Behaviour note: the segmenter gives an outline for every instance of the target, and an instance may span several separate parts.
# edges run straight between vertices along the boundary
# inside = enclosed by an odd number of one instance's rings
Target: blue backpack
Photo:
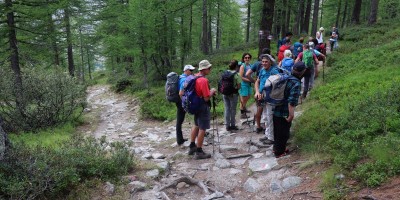
[[[294,42],[293,49],[293,54],[296,59],[298,55],[298,54],[303,51],[303,46],[300,42],[296,42],[295,44]]]
[[[294,60],[290,58],[284,58],[282,61],[281,67],[285,70],[289,72],[293,71],[292,70],[293,64],[294,66]]]
[[[282,105],[288,101],[285,97],[285,90],[287,82],[289,79],[299,81],[297,78],[291,75],[283,73],[278,73],[280,74],[272,75],[270,76],[265,83],[265,88],[264,86],[263,92],[264,100],[269,104],[273,106],[277,106]]]
[[[205,102],[203,98],[199,97],[196,93],[195,88],[196,80],[203,76],[197,76],[191,75],[186,78],[184,85],[184,93],[182,97],[182,106],[185,111],[186,112],[190,114],[196,114],[201,110],[202,106]]]

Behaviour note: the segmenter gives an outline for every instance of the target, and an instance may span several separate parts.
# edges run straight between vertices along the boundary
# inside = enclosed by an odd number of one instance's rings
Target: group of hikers
[[[190,136],[189,155],[194,155],[196,159],[203,159],[210,158],[211,154],[204,152],[202,148],[207,129],[210,129],[211,119],[211,100],[217,93],[221,93],[224,104],[224,123],[227,131],[234,131],[239,130],[236,121],[237,106],[239,102],[240,118],[248,120],[251,112],[247,106],[248,101],[252,95],[252,91],[255,91],[254,97],[257,107],[254,117],[257,133],[262,133],[266,135],[258,140],[262,143],[273,146],[273,154],[278,158],[287,155],[290,151],[286,148],[295,109],[299,101],[306,98],[314,83],[314,78],[318,76],[318,69],[319,59],[324,61],[326,53],[323,37],[324,28],[321,26],[315,37],[310,37],[306,44],[303,37],[291,46],[292,33],[288,32],[285,37],[280,40],[278,45],[277,60],[271,53],[271,49],[263,48],[256,62],[251,63],[252,55],[248,53],[243,53],[241,61],[231,60],[228,66],[229,69],[223,72],[218,83],[218,90],[210,87],[207,77],[211,72],[212,64],[207,60],[200,61],[198,65],[198,73],[194,74],[195,67],[188,65],[184,66],[182,76],[172,72],[167,76],[166,91],[168,100],[175,102],[177,109],[176,134],[177,144],[181,145],[188,139],[184,139],[182,132],[182,125],[186,112],[194,115],[194,123]],[[330,41],[331,50],[337,48],[338,30],[333,26]],[[301,89],[303,79],[303,90]],[[176,87],[179,88],[176,93]]]

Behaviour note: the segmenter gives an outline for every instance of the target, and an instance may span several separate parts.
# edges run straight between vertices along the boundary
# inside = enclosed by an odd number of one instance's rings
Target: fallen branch
[[[166,200],[171,200],[167,195],[165,192],[161,192],[162,198]]]
[[[304,192],[294,193],[289,200],[291,200],[295,197],[293,196],[300,195],[305,195],[309,196],[310,193],[317,192],[321,192],[317,190],[312,190],[314,191],[308,191]],[[321,197],[310,196],[313,198],[319,198]]]
[[[249,157],[253,155],[249,154],[235,154],[237,155],[232,155],[227,157],[227,159],[234,159],[238,158]]]
[[[176,187],[177,184],[181,182],[184,182],[190,185],[196,185],[202,189],[203,189],[204,193],[208,195],[209,194],[210,194],[209,190],[205,184],[201,181],[185,176],[183,177],[181,177],[173,181],[169,184],[165,186],[161,187],[159,191],[161,191],[168,188]]]

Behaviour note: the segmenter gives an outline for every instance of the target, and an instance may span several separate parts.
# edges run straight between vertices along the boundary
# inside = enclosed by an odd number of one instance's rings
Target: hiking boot
[[[230,128],[230,130],[238,130],[240,129],[236,126],[232,126],[228,128]]]
[[[226,127],[226,131],[231,131],[232,130],[231,127]]]
[[[247,119],[249,117],[245,114],[247,113],[243,113],[240,115],[240,119]]]
[[[194,155],[197,150],[197,149],[196,145],[195,147],[190,147],[188,154],[189,155]]]
[[[178,146],[180,146],[186,142],[187,141],[189,140],[187,139],[183,139],[182,141],[178,142],[177,141]]]
[[[243,111],[246,113],[251,113],[251,111],[246,109]]]
[[[268,140],[269,140],[266,136],[261,138],[258,140],[261,142]]]
[[[289,154],[285,152],[279,155],[275,155],[276,158],[280,158],[288,155]]]
[[[263,141],[263,144],[267,145],[271,145],[274,144],[274,141],[267,139]]]
[[[258,127],[257,129],[256,127],[256,133],[262,133],[266,130],[262,127]]]
[[[198,151],[196,151],[195,158],[196,159],[206,159],[211,158],[211,154],[206,153],[202,150]]]

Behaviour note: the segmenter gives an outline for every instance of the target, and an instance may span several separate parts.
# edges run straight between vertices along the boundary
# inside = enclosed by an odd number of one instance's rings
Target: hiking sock
[[[196,147],[196,146],[195,142],[191,142],[189,146],[191,148]]]
[[[202,148],[200,147],[198,147],[197,150],[197,152],[203,152]]]
[[[245,110],[240,110],[241,114],[245,113]]]

